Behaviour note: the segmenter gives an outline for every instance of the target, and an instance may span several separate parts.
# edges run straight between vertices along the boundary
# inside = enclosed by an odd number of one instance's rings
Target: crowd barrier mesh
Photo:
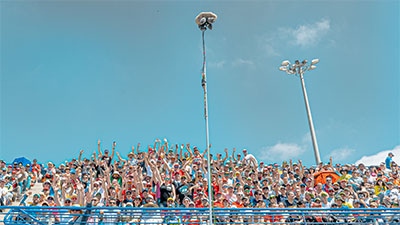
[[[209,208],[127,208],[97,207],[88,208],[84,207],[6,207],[0,207],[0,224],[9,225],[13,224],[26,225],[51,225],[55,224],[92,225],[132,225],[185,224],[193,225],[210,224]],[[400,208],[336,209],[309,209],[289,208],[285,209],[279,208],[268,208],[264,209],[254,208],[214,208],[212,211],[212,220],[211,224],[250,224],[324,224],[400,224]]]

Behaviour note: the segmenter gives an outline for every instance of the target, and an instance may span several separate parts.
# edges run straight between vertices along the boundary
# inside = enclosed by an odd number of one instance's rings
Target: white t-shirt
[[[248,165],[249,164],[250,164],[252,160],[256,160],[255,161],[257,165],[255,166],[258,166],[258,162],[256,158],[255,159],[254,155],[248,153],[244,158],[244,159]]]
[[[5,187],[1,188],[0,189],[0,197],[1,197],[7,194],[9,190]]]

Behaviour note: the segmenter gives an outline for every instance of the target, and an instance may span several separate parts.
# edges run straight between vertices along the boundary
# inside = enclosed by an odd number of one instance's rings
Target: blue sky
[[[306,74],[305,79],[322,160],[326,161],[333,154],[335,162],[355,162],[363,156],[393,149],[400,144],[399,43],[399,1],[250,1],[236,2],[200,1],[196,2],[170,1],[1,1],[1,51],[1,111],[0,158],[9,161],[21,156],[36,157],[41,162],[52,161],[58,163],[78,155],[80,149],[84,149],[86,157],[97,148],[97,139],[103,140],[103,148],[111,148],[112,141],[117,141],[117,151],[125,154],[140,141],[143,149],[157,138],[166,138],[172,143],[190,143],[205,149],[205,132],[203,112],[203,92],[200,84],[202,59],[201,34],[193,20],[200,11],[213,11],[219,16],[213,30],[206,32],[210,136],[213,152],[223,152],[224,148],[247,149],[265,162],[276,162],[288,159],[301,159],[308,165],[314,163],[314,159],[305,108],[299,78],[282,73],[278,68],[283,60],[321,59],[317,69]]]

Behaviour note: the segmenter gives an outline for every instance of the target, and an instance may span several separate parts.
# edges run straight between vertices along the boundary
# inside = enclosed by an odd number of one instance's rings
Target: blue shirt
[[[387,169],[391,169],[392,157],[388,156],[385,161],[386,167]]]

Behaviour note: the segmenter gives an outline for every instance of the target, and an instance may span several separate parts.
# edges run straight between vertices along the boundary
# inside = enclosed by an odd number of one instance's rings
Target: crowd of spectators
[[[90,158],[82,158],[83,150],[79,152],[79,157],[58,165],[51,162],[39,165],[35,158],[31,165],[15,164],[7,165],[3,160],[0,165],[1,174],[0,189],[1,205],[7,205],[17,201],[20,205],[41,206],[78,206],[111,207],[166,207],[209,208],[207,173],[207,150],[202,151],[189,145],[169,145],[166,139],[162,141],[157,139],[154,145],[144,151],[140,151],[140,143],[125,156],[121,156],[115,149],[117,143],[113,143],[111,152],[106,149],[102,152],[100,139],[98,143],[98,150],[93,152]],[[216,208],[398,208],[400,199],[399,166],[392,160],[393,154],[389,154],[386,161],[377,166],[333,164],[332,157],[328,163],[309,167],[304,166],[301,161],[268,164],[260,161],[245,149],[238,153],[234,148],[231,156],[226,148],[223,155],[219,153],[211,158],[211,169],[212,205]],[[25,201],[30,194],[29,187],[36,183],[42,183],[42,192],[32,195],[32,202]],[[226,220],[235,220],[233,217]]]

